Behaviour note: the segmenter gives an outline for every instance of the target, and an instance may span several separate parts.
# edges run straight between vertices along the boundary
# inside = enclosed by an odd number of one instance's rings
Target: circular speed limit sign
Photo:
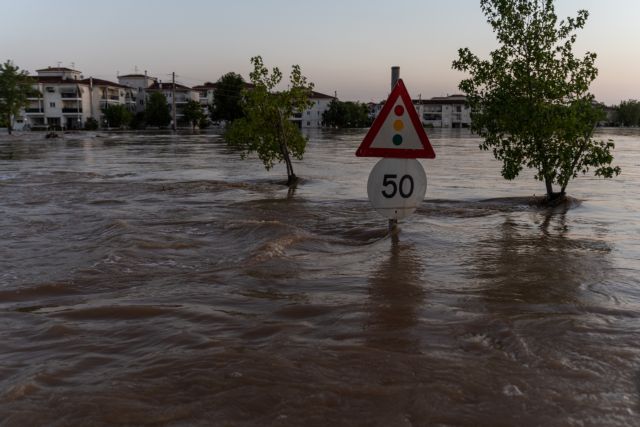
[[[396,220],[404,218],[414,212],[417,207],[423,200],[426,192],[427,180],[425,172],[419,161],[415,159],[383,158],[374,166],[370,174],[367,185],[368,198],[376,211],[386,218]]]

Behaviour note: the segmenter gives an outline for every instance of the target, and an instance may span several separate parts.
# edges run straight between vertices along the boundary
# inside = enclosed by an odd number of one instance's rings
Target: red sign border
[[[418,116],[412,101],[404,84],[400,78],[388,98],[380,113],[373,123],[371,127],[356,152],[356,156],[361,157],[411,158],[427,158],[432,159],[436,157],[435,153],[426,133]],[[382,148],[372,148],[370,147],[381,128],[391,111],[398,97],[402,98],[407,112],[419,138],[424,148],[420,149]]]

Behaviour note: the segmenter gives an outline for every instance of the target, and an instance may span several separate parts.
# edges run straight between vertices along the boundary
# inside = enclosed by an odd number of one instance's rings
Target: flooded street
[[[570,209],[541,209],[528,205],[533,194],[542,195],[545,187],[526,173],[512,183],[500,178],[500,164],[478,149],[479,140],[464,130],[428,130],[437,158],[421,161],[429,178],[425,203],[390,236],[386,220],[373,211],[366,196],[367,178],[377,159],[354,157],[365,131],[311,133],[305,160],[294,165],[302,181],[293,193],[280,183],[286,179],[284,164],[267,173],[255,157],[244,161],[215,135],[67,135],[60,140],[0,137],[0,425],[288,425],[632,426],[640,424],[640,131],[603,130],[599,137],[616,141],[615,158],[623,173],[612,181],[583,176],[569,184],[568,193],[576,199]]]

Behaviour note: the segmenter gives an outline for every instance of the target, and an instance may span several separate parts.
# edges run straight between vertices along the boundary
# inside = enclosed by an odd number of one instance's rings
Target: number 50
[[[414,181],[411,175],[405,175],[400,178],[399,182],[396,182],[397,178],[397,174],[385,174],[383,178],[383,183],[381,184],[385,187],[391,187],[390,189],[386,188],[380,193],[386,198],[393,198],[398,192],[402,198],[408,198],[412,195],[414,188]],[[407,186],[406,184],[408,180],[408,189],[406,192],[405,190]]]

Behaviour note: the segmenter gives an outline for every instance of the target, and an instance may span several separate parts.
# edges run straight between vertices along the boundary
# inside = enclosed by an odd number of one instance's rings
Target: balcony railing
[[[76,92],[60,92],[61,98],[80,98],[80,94]]]
[[[39,108],[25,108],[25,113],[44,113],[43,109]]]
[[[62,112],[65,113],[82,113],[82,108],[62,108]]]

